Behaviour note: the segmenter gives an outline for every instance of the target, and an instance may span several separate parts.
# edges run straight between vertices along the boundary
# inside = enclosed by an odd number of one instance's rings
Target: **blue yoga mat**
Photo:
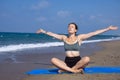
[[[110,73],[120,74],[120,67],[87,67],[84,69],[84,73],[87,74],[112,74]],[[27,72],[24,74],[33,75],[38,75],[51,74],[59,74],[58,71],[60,69],[53,68],[51,69],[35,69]],[[68,75],[70,72],[67,72]],[[66,72],[65,71],[65,73],[66,73]]]

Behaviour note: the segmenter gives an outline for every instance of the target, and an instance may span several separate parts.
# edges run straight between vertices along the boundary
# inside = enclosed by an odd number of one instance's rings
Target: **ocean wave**
[[[62,46],[65,44],[62,42],[49,42],[47,43],[40,43],[26,44],[21,44],[13,45],[1,46],[0,48],[0,52],[5,52],[16,51],[25,49],[38,48],[52,47],[57,46]],[[107,41],[116,40],[120,40],[120,38],[114,38],[110,39],[104,39],[92,40],[88,40],[82,42],[84,43],[89,43],[98,42]]]
[[[37,48],[49,47],[56,46],[62,46],[64,44],[61,42],[50,42],[48,43],[42,43],[28,44],[23,44],[13,45],[9,45],[0,47],[0,52],[5,52],[14,51],[26,49]]]

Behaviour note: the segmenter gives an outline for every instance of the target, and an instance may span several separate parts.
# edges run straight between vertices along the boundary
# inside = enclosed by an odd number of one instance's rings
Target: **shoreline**
[[[0,56],[0,63],[31,63],[38,62],[40,60],[48,62],[48,60],[49,60],[53,57],[56,57],[60,59],[64,60],[65,56],[64,46],[59,46],[55,47],[51,47],[41,48],[37,48],[31,49],[21,50],[10,52],[1,53]],[[93,52],[101,50],[101,46],[96,45],[100,43],[85,43],[87,44],[82,44],[82,46],[80,48],[80,55],[81,57],[86,56],[94,55],[93,54]],[[45,58],[46,58],[48,59],[44,59]],[[47,56],[48,55],[50,56]],[[44,57],[41,57],[42,56]]]
[[[22,51],[18,52],[21,54],[15,55],[15,56],[19,62],[20,60],[21,62],[17,63],[12,62],[10,59],[5,60],[3,63],[0,63],[0,79],[3,80],[39,80],[61,80],[61,76],[63,80],[90,80],[88,79],[94,80],[98,80],[100,77],[100,80],[114,80],[114,76],[116,80],[117,79],[120,79],[119,74],[109,74],[108,76],[111,78],[106,77],[107,75],[103,75],[97,74],[93,75],[83,74],[85,75],[78,74],[74,74],[68,75],[70,74],[54,75],[45,75],[39,76],[41,75],[35,76],[29,76],[25,74],[24,73],[31,70],[41,68],[50,68],[54,66],[50,63],[50,59],[53,57],[56,57],[62,59],[64,59],[65,53],[64,55],[62,47],[59,47],[55,48],[50,48],[53,50],[48,54],[49,53],[41,54],[37,54],[39,53],[34,54],[34,52],[31,52],[31,54],[22,54],[21,55]],[[88,51],[89,53],[92,48],[93,50],[93,54],[91,55],[89,55],[91,59],[91,61],[89,65],[87,66],[97,66],[95,65],[101,66],[99,65],[106,66],[120,66],[120,62],[119,64],[120,58],[120,53],[119,55],[120,50],[119,48],[120,40],[118,40],[114,41],[102,42],[97,43],[97,46],[100,47],[100,49],[96,50],[95,49],[96,46],[92,45],[86,45],[87,47],[91,47],[89,48],[85,48],[83,51],[86,49],[88,49],[87,53]],[[22,63],[23,60],[23,62],[26,61],[25,63]],[[56,55],[55,51],[56,52],[58,53]],[[103,57],[106,56],[108,57]],[[35,61],[38,60],[37,62]],[[54,53],[52,53],[53,51]]]

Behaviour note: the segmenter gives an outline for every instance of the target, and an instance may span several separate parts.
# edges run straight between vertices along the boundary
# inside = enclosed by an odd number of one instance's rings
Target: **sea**
[[[47,52],[50,51],[50,48],[61,47],[64,45],[63,42],[52,37],[45,34],[28,33],[23,33],[7,32],[0,32],[0,61],[5,60],[5,57],[11,57],[12,61],[13,59],[15,63],[15,56],[18,52],[18,54],[22,54],[26,53],[28,54],[32,52],[33,53],[42,53],[41,51],[45,50],[44,51],[44,52],[47,51]],[[84,43],[81,44],[84,44],[82,47],[81,45],[81,48],[85,48],[87,46],[83,46],[87,44],[90,44],[91,42],[92,46],[96,47],[95,46],[97,46],[95,44],[99,42],[108,41],[116,40],[120,40],[120,35],[96,35],[98,36],[94,36],[82,42]],[[54,53],[54,48],[53,50],[51,49]],[[7,55],[7,56],[5,55],[6,53]],[[65,35],[67,35],[66,33]],[[94,45],[92,44],[94,43]]]
[[[29,51],[29,49],[40,48],[44,48],[58,46],[63,46],[63,42],[61,42],[61,41],[54,38],[50,36],[43,34],[27,33],[16,33],[4,32],[0,32],[0,53],[7,52],[17,51],[22,50],[28,49]],[[99,35],[92,37],[82,42],[85,43],[91,43],[98,42],[107,41],[116,40],[120,39],[120,36],[116,35]]]

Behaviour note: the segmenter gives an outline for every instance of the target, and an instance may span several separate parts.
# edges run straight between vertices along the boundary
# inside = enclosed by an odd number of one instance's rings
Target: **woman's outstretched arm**
[[[60,35],[55,33],[44,31],[46,30],[40,29],[35,33],[40,34],[38,33],[43,33],[53,37],[57,39],[62,40],[67,36],[63,35]]]
[[[115,26],[110,26],[104,29],[99,30],[85,34],[78,35],[78,37],[82,40],[86,39],[91,37],[105,32],[111,30],[117,30],[119,28]]]

